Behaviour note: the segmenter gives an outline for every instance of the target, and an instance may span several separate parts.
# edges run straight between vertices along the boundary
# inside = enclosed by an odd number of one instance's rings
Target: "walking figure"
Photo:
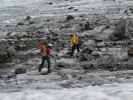
[[[72,57],[74,53],[77,48],[77,52],[81,51],[80,50],[80,46],[79,48],[80,44],[80,39],[78,35],[77,34],[73,34],[72,39],[71,37],[72,50]]]
[[[42,57],[42,61],[38,69],[38,70],[40,73],[44,65],[45,61],[47,61],[48,67],[48,71],[46,72],[50,73],[51,72],[50,67],[51,67],[50,60],[51,49],[46,42],[41,41],[38,45],[39,50],[40,48],[40,53]]]

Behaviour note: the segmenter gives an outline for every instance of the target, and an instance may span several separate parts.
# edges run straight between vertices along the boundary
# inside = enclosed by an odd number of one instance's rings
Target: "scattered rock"
[[[78,11],[78,9],[74,9],[74,11]]]
[[[53,2],[49,2],[48,4],[51,5],[53,5]]]
[[[9,57],[12,57],[16,55],[17,54],[14,46],[11,46],[7,48],[7,52]]]
[[[75,18],[71,15],[69,15],[66,17],[66,21],[73,20]]]
[[[16,25],[19,26],[25,25],[24,22],[20,22]]]
[[[22,74],[26,73],[26,69],[22,68],[17,68],[16,70],[15,68],[14,74]]]
[[[6,63],[12,61],[12,58],[16,55],[16,51],[14,47],[13,46],[9,46],[9,44],[5,44],[4,46],[4,43],[0,45],[1,46],[0,51],[0,63]]]
[[[110,40],[115,41],[127,39],[129,38],[126,34],[126,29],[125,31],[126,27],[125,29],[126,25],[126,20],[124,19],[119,19],[121,20],[117,23],[114,31],[109,37]]]
[[[92,83],[92,86],[100,86],[105,83],[101,82],[103,81],[97,80],[99,81],[94,81],[96,82]]]
[[[34,24],[35,22],[34,21],[30,21],[29,24]]]
[[[81,31],[90,30],[92,29],[89,22],[86,22],[83,26],[81,23],[80,27],[81,25]]]
[[[74,7],[70,7],[68,8],[69,10],[74,9]]]
[[[28,16],[24,19],[26,20],[30,20],[31,18],[31,16]]]
[[[87,63],[81,63],[81,67],[86,71],[93,69],[95,69],[94,65],[91,63],[85,62]]]

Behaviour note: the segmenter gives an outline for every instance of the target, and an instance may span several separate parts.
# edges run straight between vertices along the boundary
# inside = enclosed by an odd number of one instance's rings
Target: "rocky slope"
[[[5,100],[12,100],[11,96],[18,95],[13,99],[20,100],[30,100],[34,97],[35,100],[39,98],[44,96],[48,100],[54,100],[58,99],[69,100],[83,100],[85,97],[85,100],[90,99],[96,100],[100,98],[102,99],[113,100],[116,95],[118,100],[122,100],[126,98],[127,100],[131,100],[132,96],[132,89],[126,90],[127,86],[125,82],[127,83],[129,87],[132,87],[133,77],[133,63],[132,52],[129,53],[128,50],[133,44],[133,37],[132,6],[132,1],[120,0],[56,0],[32,0],[34,1],[24,0],[15,1],[13,0],[3,0],[0,6],[0,24],[1,22],[0,31],[0,84],[0,99]],[[46,40],[53,45],[53,57],[51,57],[52,68],[52,73],[46,75],[46,68],[44,68],[42,73],[37,73],[37,68],[40,63],[40,59],[39,50],[35,47],[40,39],[42,40]],[[71,47],[70,42],[71,34],[78,32],[81,39],[81,50],[79,54],[75,54],[74,57],[70,56]],[[94,92],[94,95],[91,95],[89,88],[100,91],[99,94],[103,94],[105,96],[98,96],[98,94]],[[30,96],[31,90],[35,90],[35,92],[41,91],[36,95],[38,96]],[[76,95],[80,95],[76,99],[75,94],[75,92],[71,92],[72,94],[68,94],[68,91],[73,90],[74,87],[77,92]],[[53,94],[53,90],[62,95],[61,96]],[[86,95],[82,89],[86,89],[87,94]],[[118,83],[117,84],[116,88],[114,88],[114,83]],[[65,99],[62,96],[67,95]],[[96,94],[99,98],[95,98]],[[107,87],[106,84],[110,84]],[[25,89],[29,89],[26,92]],[[47,93],[47,89],[48,91],[50,94]],[[128,93],[122,92],[127,91]],[[112,90],[111,92],[107,90]],[[83,94],[83,96],[78,94]],[[123,87],[123,90],[120,88]],[[34,95],[34,91],[32,92]]]

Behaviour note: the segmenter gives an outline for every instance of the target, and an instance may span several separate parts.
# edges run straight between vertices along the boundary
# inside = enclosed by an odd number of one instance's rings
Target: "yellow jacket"
[[[79,38],[78,36],[74,34],[71,39],[71,41],[72,45],[76,45],[79,44],[80,39]]]

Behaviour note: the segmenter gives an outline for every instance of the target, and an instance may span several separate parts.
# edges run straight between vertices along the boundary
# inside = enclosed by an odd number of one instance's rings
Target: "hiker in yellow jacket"
[[[72,50],[72,56],[77,48],[78,53],[80,51],[79,47],[80,39],[78,35],[77,34],[73,34],[72,39],[71,37]]]

